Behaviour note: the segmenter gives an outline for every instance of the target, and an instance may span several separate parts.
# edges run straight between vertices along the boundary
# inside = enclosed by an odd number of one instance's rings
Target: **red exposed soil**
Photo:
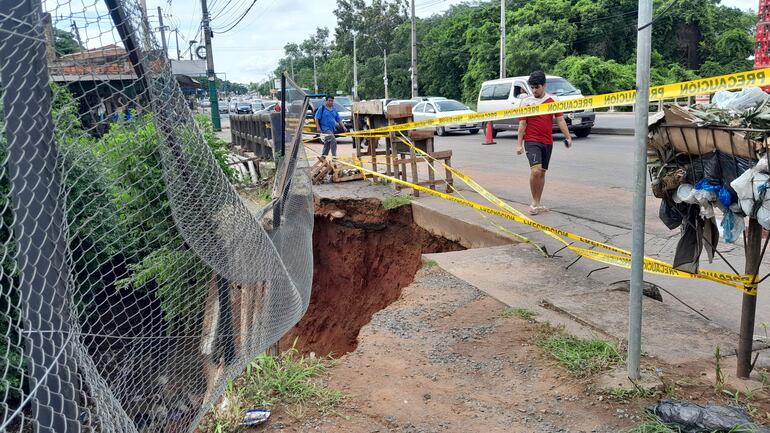
[[[321,355],[334,354],[338,356],[355,350],[359,329],[370,321],[372,315],[398,299],[403,288],[410,284],[421,265],[421,254],[462,250],[462,246],[452,241],[431,234],[413,222],[411,206],[407,205],[388,210],[376,199],[354,200],[324,200],[316,203],[313,239],[314,261],[313,287],[309,308],[304,317],[281,341],[281,347],[289,347],[297,336],[297,347],[302,353],[314,352]]]

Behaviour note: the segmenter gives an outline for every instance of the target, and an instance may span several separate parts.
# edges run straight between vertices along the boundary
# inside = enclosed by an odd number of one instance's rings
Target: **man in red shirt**
[[[517,155],[525,151],[531,168],[530,179],[530,187],[532,198],[532,202],[529,210],[530,214],[534,215],[549,210],[540,203],[545,181],[545,175],[549,165],[553,146],[552,130],[553,126],[553,118],[556,117],[558,127],[566,139],[566,147],[571,147],[572,139],[562,113],[531,116],[522,118],[519,120]],[[528,83],[532,91],[533,95],[522,102],[522,106],[536,105],[545,103],[556,102],[556,97],[546,93],[546,77],[543,71],[535,71],[529,76]]]

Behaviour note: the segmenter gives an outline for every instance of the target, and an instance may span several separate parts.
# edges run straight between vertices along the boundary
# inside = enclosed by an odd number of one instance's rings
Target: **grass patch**
[[[565,368],[572,374],[579,377],[586,377],[607,369],[623,361],[618,345],[599,338],[594,338],[587,340],[568,335],[549,327],[550,332],[538,339],[537,344],[556,360],[558,364]]]
[[[624,431],[627,433],[682,433],[682,430],[678,426],[666,424],[657,419],[654,415],[647,413],[645,422],[629,429]],[[748,433],[756,431],[754,428],[747,426],[737,426],[725,433]],[[712,433],[721,433],[719,432],[709,432]]]
[[[498,312],[497,316],[503,318],[518,317],[530,321],[534,320],[537,315],[538,314],[534,312],[525,308],[507,307]]]
[[[423,261],[423,266],[424,268],[429,269],[437,266],[438,265],[436,261],[431,259],[428,259]]]
[[[270,185],[262,185],[257,187],[243,188],[239,189],[238,193],[241,197],[249,200],[258,206],[263,207],[272,201],[272,191]]]
[[[410,204],[413,198],[409,195],[393,195],[389,196],[382,200],[383,207],[389,210],[403,205]]]
[[[646,397],[652,395],[652,392],[645,391],[644,389],[638,389],[612,388],[607,391],[607,396],[613,399],[622,401],[629,400],[637,398]]]
[[[630,429],[626,430],[626,433],[681,433],[681,430],[677,427],[668,425],[663,423],[654,416],[650,414],[646,414],[647,420],[641,424],[638,425]]]
[[[327,388],[317,378],[335,363],[331,358],[320,358],[299,356],[297,349],[293,347],[277,357],[261,354],[247,366],[244,374],[234,382],[229,382],[222,400],[212,411],[207,421],[202,424],[202,431],[206,433],[222,433],[239,431],[242,418],[246,410],[252,408],[272,408],[279,405],[285,407],[288,414],[300,419],[309,406],[325,414],[333,413],[344,396],[341,392]]]

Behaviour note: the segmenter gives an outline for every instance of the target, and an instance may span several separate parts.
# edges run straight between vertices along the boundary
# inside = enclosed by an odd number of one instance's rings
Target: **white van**
[[[490,112],[518,107],[521,105],[522,100],[533,94],[527,83],[529,76],[520,76],[487,81],[482,84],[477,103],[477,109],[478,113]],[[595,121],[595,115],[592,109],[584,111],[565,113],[564,117],[569,128],[577,137],[587,137],[590,133]],[[546,76],[546,92],[555,96],[560,101],[582,98],[581,92],[565,79],[557,76]],[[518,119],[507,119],[492,122],[493,136],[496,136],[499,131],[515,131],[518,127]],[[554,132],[559,130],[554,122]]]

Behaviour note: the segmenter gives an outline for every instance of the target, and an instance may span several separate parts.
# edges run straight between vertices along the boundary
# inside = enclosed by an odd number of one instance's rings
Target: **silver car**
[[[449,99],[436,99],[418,103],[412,110],[415,121],[432,119],[440,117],[452,116],[464,114],[476,113],[468,107],[458,101]],[[477,134],[481,126],[477,123],[465,123],[441,126],[435,129],[437,135],[443,136],[450,132],[467,131],[471,134]]]

